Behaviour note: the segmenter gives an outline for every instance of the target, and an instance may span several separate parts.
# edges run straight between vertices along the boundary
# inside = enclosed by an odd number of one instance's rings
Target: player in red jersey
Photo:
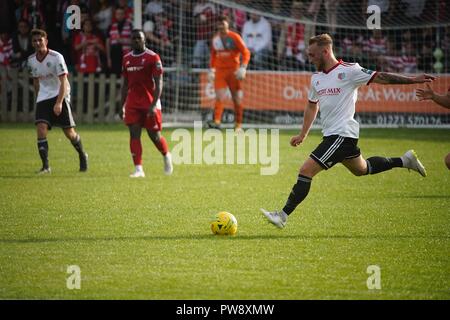
[[[130,137],[130,148],[135,168],[135,172],[129,176],[133,178],[141,177],[145,177],[142,165],[142,145],[140,140],[142,128],[145,128],[150,138],[156,147],[164,157],[164,172],[168,175],[172,174],[173,168],[171,156],[165,138],[161,135],[162,123],[162,118],[160,98],[163,85],[163,70],[161,61],[159,55],[145,47],[145,36],[142,30],[132,30],[132,51],[127,54],[123,57],[122,71],[123,79],[121,91],[121,95],[124,114],[123,117],[125,124],[129,127]]]

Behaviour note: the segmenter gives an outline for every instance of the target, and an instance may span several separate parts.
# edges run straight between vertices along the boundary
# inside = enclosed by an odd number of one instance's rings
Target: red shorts
[[[149,117],[147,109],[129,108],[124,108],[124,122],[126,125],[139,124],[143,127],[151,131],[161,131],[162,127],[162,113],[160,109],[156,109],[154,114]]]
[[[242,84],[241,86],[241,81],[236,79],[235,73],[238,69],[228,68],[226,69],[216,69],[215,76],[215,81],[214,86],[216,90],[225,89],[228,87],[231,91],[236,91],[241,90]]]

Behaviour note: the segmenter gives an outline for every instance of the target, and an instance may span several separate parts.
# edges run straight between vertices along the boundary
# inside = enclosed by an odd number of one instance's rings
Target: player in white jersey
[[[84,152],[80,137],[74,129],[75,125],[72,115],[70,105],[70,86],[67,77],[68,72],[64,57],[58,52],[48,49],[47,45],[48,41],[46,32],[39,29],[34,29],[31,31],[32,39],[32,44],[36,52],[29,57],[27,62],[29,71],[33,79],[33,83],[36,95],[35,122],[37,129],[37,143],[39,152],[42,162],[42,167],[37,173],[42,174],[51,173],[48,160],[48,148],[47,135],[52,126],[58,126],[62,128],[65,135],[71,142],[79,155],[80,166],[79,170],[83,172],[87,170],[88,165],[87,160],[88,155]]]
[[[308,55],[310,62],[316,66],[318,72],[313,74],[311,78],[311,86],[308,98],[308,103],[304,113],[304,120],[302,129],[299,135],[292,137],[290,143],[294,147],[300,145],[306,138],[320,108],[323,125],[323,140],[301,167],[299,173],[297,182],[293,187],[285,205],[281,211],[271,212],[261,209],[266,218],[273,224],[280,228],[284,228],[288,217],[305,198],[308,194],[313,177],[323,170],[327,170],[337,163],[341,163],[356,176],[379,173],[397,167],[412,169],[425,177],[426,173],[425,169],[418,159],[416,153],[412,150],[407,151],[403,156],[395,158],[375,157],[364,159],[357,145],[359,134],[359,125],[354,118],[358,87],[372,82],[382,84],[410,84],[430,82],[436,78],[425,74],[413,77],[364,69],[358,63],[346,63],[336,59],[333,52],[332,39],[328,34],[322,34],[311,38],[309,42]]]

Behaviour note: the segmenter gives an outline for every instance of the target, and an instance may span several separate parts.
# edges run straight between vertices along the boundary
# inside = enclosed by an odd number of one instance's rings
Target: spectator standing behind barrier
[[[199,68],[207,66],[209,55],[209,42],[214,30],[214,22],[216,14],[216,10],[214,4],[208,2],[204,0],[199,0],[193,9],[194,23],[196,29],[195,32],[195,42],[193,52],[193,66]]]
[[[154,18],[155,22],[150,20],[145,22],[143,29],[147,43],[148,47],[153,49],[157,52],[159,52],[160,56],[164,58],[164,61],[166,61],[167,65],[171,65],[175,61],[174,32],[174,26],[173,22],[168,17],[166,13],[162,12],[155,15]]]
[[[30,28],[26,20],[20,20],[18,26],[18,31],[13,35],[12,40],[12,44],[13,52],[11,62],[12,67],[20,68],[24,67],[27,61],[28,56],[30,56],[34,51],[32,46],[31,39]]]
[[[124,10],[125,18],[127,20],[131,23],[133,22],[133,16],[134,12],[133,8],[128,5],[129,4],[128,0],[117,0],[116,3],[117,1],[116,9],[120,8]],[[113,16],[113,18],[112,23],[113,23],[118,21],[116,16]]]
[[[10,38],[8,33],[4,31],[0,31],[0,93],[2,91],[1,90],[5,90],[8,88],[1,88],[1,84],[4,83],[8,83],[4,80],[9,77],[10,60],[13,52],[12,49],[12,42]]]
[[[126,18],[124,10],[121,8],[117,8],[115,11],[115,17],[117,21],[112,24],[108,32],[108,38],[106,43],[107,61],[109,70],[113,73],[119,75],[121,74],[122,58],[127,53],[131,50],[131,37],[132,25]]]
[[[97,25],[97,28],[102,32],[102,36],[106,38],[108,34],[108,29],[110,26],[112,22],[113,12],[113,8],[110,3],[109,0],[100,0],[100,7],[99,11],[94,14],[93,17],[94,20]]]
[[[164,12],[164,10],[163,1],[158,1],[152,1],[148,2],[145,8],[144,12],[146,16],[150,19],[153,19],[154,16],[160,14]]]
[[[76,71],[84,73],[95,73],[101,72],[101,62],[100,55],[105,52],[105,47],[101,38],[97,35],[93,33],[93,24],[92,20],[88,19],[83,22],[82,28],[82,32],[75,36],[73,45],[77,53],[77,58]]]
[[[251,66],[257,69],[265,69],[267,66],[268,57],[272,52],[272,29],[270,24],[265,18],[258,15],[254,13],[250,13],[250,20],[246,21],[243,27],[242,36],[245,44],[250,51],[252,55],[252,60]]]
[[[26,20],[31,27],[36,28],[40,28],[45,29],[45,20],[44,15],[42,9],[41,0],[24,0],[22,6],[18,10],[19,19]]]
[[[304,39],[309,39],[314,33],[314,27],[312,24],[308,25],[298,22],[288,22],[283,27],[278,44],[277,54],[279,61],[283,61],[282,64],[285,68],[293,70],[304,70],[307,58],[306,50],[307,46]],[[296,20],[309,20],[304,17],[303,10],[303,4],[299,1],[294,1],[291,8],[292,18]]]

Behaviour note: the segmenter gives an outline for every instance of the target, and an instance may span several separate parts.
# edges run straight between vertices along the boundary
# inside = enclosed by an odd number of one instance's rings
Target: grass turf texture
[[[280,131],[280,169],[276,176],[260,176],[259,165],[177,165],[171,177],[163,176],[163,160],[147,137],[143,135],[145,179],[133,180],[127,176],[133,170],[128,148],[128,133],[123,126],[82,126],[78,129],[90,158],[89,173],[78,173],[78,156],[58,128],[49,133],[51,176],[37,176],[33,173],[40,167],[34,126],[2,124],[0,130],[0,299],[305,299],[450,299],[450,173],[442,160],[450,150],[449,130],[405,129],[382,130],[362,129],[359,145],[364,156],[398,156],[413,147],[428,170],[428,177],[424,179],[418,174],[401,168],[373,176],[354,177],[341,164],[315,177],[308,197],[291,216],[285,230],[278,230],[264,220],[259,208],[280,209],[295,182],[300,164],[320,141],[320,133],[316,130],[300,148],[289,147],[289,140],[294,132]],[[237,236],[232,237],[213,236],[208,223],[212,215],[222,209],[234,213],[239,223]],[[66,289],[67,268],[70,264],[81,267],[81,290]],[[367,290],[368,265],[378,265],[381,269],[381,290]],[[171,130],[164,130],[170,146]]]

